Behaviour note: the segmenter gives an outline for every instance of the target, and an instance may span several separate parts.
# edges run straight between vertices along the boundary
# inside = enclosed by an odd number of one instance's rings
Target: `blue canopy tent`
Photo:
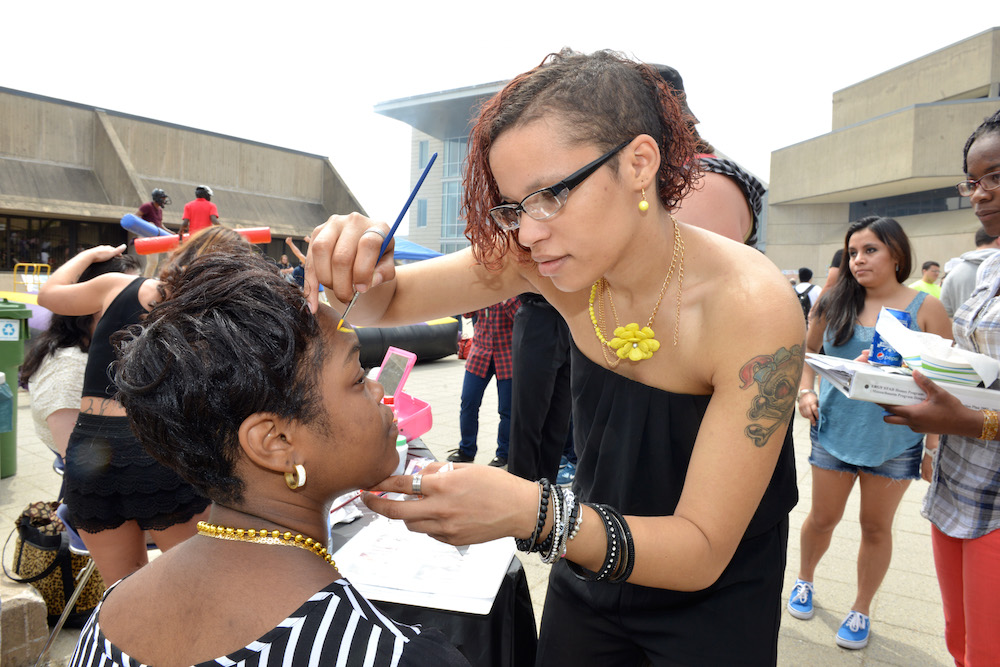
[[[403,260],[418,261],[443,255],[441,253],[419,245],[407,239],[395,236],[394,258],[398,260]]]

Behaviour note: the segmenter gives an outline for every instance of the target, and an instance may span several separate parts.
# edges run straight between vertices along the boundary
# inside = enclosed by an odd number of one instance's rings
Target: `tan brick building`
[[[152,188],[163,188],[173,201],[164,211],[164,224],[175,230],[180,224],[184,203],[193,199],[196,184],[211,186],[222,223],[233,228],[271,226],[273,240],[267,251],[273,257],[280,256],[286,236],[300,239],[331,214],[364,210],[328,159],[324,157],[0,87],[0,271],[10,271],[15,262],[44,262],[57,266],[78,251],[100,243],[119,244],[127,238],[119,219],[150,199]]]
[[[969,135],[985,118],[1000,109],[1000,28],[993,28],[834,93],[831,132],[772,152],[766,253],[782,269],[810,266],[822,277],[836,248],[841,248],[848,223],[871,213],[898,219],[911,240],[915,255],[914,281],[924,260],[935,260],[941,263],[974,247],[972,234],[980,227],[967,199],[959,196],[954,185],[965,178],[962,172],[962,148]]]

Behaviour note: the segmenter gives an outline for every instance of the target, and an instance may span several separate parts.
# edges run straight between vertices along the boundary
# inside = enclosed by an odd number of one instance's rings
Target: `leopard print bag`
[[[54,624],[62,613],[76,586],[76,577],[89,561],[89,557],[70,553],[69,540],[62,521],[56,514],[59,501],[31,503],[21,514],[15,522],[15,527],[8,539],[17,533],[12,563],[13,573],[7,570],[6,561],[3,566],[6,574],[12,580],[33,585],[46,601],[49,625]],[[100,601],[106,588],[99,572],[95,568],[66,621],[67,627],[82,627]]]

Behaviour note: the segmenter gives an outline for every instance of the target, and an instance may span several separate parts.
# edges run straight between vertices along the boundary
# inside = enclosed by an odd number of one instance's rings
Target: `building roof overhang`
[[[500,91],[506,82],[501,81],[386,101],[375,105],[374,110],[380,114],[403,122],[426,134],[442,140],[450,137],[464,135],[469,131],[472,119],[477,115],[479,105]]]

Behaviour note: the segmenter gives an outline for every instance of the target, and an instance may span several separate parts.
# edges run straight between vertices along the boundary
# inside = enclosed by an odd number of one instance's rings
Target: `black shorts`
[[[543,612],[536,665],[666,666],[681,665],[775,665],[777,658],[777,646],[788,533],[788,518],[758,536],[743,539],[727,569],[710,588],[695,592],[681,592],[635,585],[583,582],[572,574],[564,560],[552,567]]]
[[[64,500],[69,506],[73,526],[91,533],[116,528],[128,521],[136,521],[142,530],[160,530],[188,521],[207,508],[211,501],[203,496],[174,472],[149,456],[131,431],[127,417],[114,417],[80,414],[68,443],[64,480]]]

